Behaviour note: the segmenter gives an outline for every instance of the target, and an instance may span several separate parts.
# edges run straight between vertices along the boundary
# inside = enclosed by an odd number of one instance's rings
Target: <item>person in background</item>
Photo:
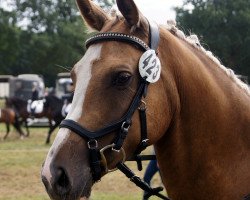
[[[32,118],[34,118],[36,106],[32,106],[32,103],[37,100],[38,100],[39,96],[38,86],[37,82],[33,82],[32,85],[32,91],[31,102],[29,99],[28,103],[30,106],[30,114]]]
[[[38,84],[35,82],[33,82],[32,87],[32,97],[31,98],[32,102],[36,100],[38,100],[39,94],[38,88]]]
[[[159,170],[157,160],[151,160],[148,165],[145,172],[143,179],[149,186],[153,177]],[[143,200],[147,200],[148,199],[147,194],[147,192],[144,192],[143,196]],[[156,153],[154,152],[153,152],[154,154]]]

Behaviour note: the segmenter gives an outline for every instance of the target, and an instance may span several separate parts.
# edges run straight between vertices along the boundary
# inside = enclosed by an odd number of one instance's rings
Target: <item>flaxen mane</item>
[[[217,64],[217,66],[225,72],[241,89],[245,91],[248,96],[250,96],[250,91],[248,85],[244,83],[237,77],[232,69],[227,68],[223,65],[221,63],[218,58],[215,57],[211,51],[208,51],[201,45],[199,40],[197,36],[193,34],[189,36],[186,36],[183,31],[179,30],[176,26],[176,22],[173,20],[168,20],[167,23],[167,25],[164,25],[164,27],[177,37],[185,41],[192,46],[202,52],[210,59]]]

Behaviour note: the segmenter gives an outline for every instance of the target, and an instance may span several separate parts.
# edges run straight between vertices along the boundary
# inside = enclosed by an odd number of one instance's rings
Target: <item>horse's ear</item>
[[[147,21],[146,19],[141,13],[138,9],[136,5],[133,0],[117,0],[117,4],[118,8],[126,20],[130,27],[135,28],[145,25],[147,25]]]
[[[99,7],[89,0],[76,0],[78,7],[81,13],[81,14],[90,27],[95,29],[99,31],[102,29],[106,21],[110,20],[109,19],[108,15]]]

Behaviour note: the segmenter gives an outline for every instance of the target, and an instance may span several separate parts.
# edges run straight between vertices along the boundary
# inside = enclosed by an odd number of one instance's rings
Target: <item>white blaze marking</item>
[[[52,145],[47,155],[46,160],[43,167],[42,172],[45,177],[46,177],[49,182],[50,183],[51,183],[52,173],[51,175],[50,166],[51,162],[53,158],[53,155],[56,155],[57,153],[64,141],[66,141],[69,136],[69,130],[67,129],[61,128],[63,129],[60,129],[57,135],[55,140]]]
[[[91,78],[91,73],[92,65],[93,61],[94,61],[100,58],[102,45],[98,44],[90,47],[89,48],[86,52],[83,58],[77,63],[75,68],[75,72],[77,75],[77,81],[75,89],[74,96],[72,103],[71,109],[66,118],[71,119],[75,121],[78,121],[82,114],[83,110],[83,105],[88,85]],[[69,129],[61,128],[58,133],[53,144],[52,145],[46,159],[43,169],[43,175],[45,175],[50,184],[52,176],[50,169],[50,165],[52,161],[54,155],[57,155],[57,153],[62,145],[68,138],[70,134],[70,133]]]
[[[100,58],[102,45],[98,44],[97,45],[91,46],[87,51],[85,55],[76,65],[75,72],[77,75],[77,80],[73,99],[71,109],[66,118],[71,119],[77,122],[82,115],[83,109],[83,105],[85,98],[85,96],[89,82],[91,78],[91,73],[92,65],[93,61],[94,61]]]

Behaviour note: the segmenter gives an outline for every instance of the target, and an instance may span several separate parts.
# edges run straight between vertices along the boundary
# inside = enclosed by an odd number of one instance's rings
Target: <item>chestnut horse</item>
[[[127,160],[134,154],[141,142],[141,130],[143,125],[140,121],[138,98],[146,102],[148,145],[154,144],[163,182],[171,200],[241,200],[250,193],[250,93],[246,85],[236,78],[233,72],[227,69],[209,52],[202,47],[195,36],[187,37],[170,22],[165,26],[159,26],[159,36],[153,32],[144,16],[139,12],[133,0],[117,0],[117,4],[122,16],[109,16],[104,11],[89,0],[76,0],[84,20],[93,28],[101,32],[87,41],[88,50],[84,56],[74,67],[71,72],[75,90],[71,109],[61,127],[47,156],[41,172],[43,182],[50,197],[55,200],[77,200],[83,197],[88,198],[91,192],[91,188],[95,181],[107,173],[107,169],[114,169],[124,156]],[[98,175],[96,168],[98,161],[93,163],[93,149],[101,154],[101,167]],[[160,43],[156,48],[158,58],[146,47],[157,43],[158,38]],[[159,80],[155,79],[161,67],[161,74]],[[119,135],[127,132],[123,138]],[[148,76],[153,71],[154,77]],[[156,68],[150,71],[151,65]],[[152,41],[152,35],[157,38]],[[123,119],[132,119],[127,121]]]
[[[10,124],[12,124],[16,130],[17,130],[20,135],[20,138],[23,138],[24,136],[24,134],[20,126],[20,124],[16,115],[14,111],[15,110],[13,110],[9,108],[3,108],[1,109],[0,110],[0,123],[5,123],[6,125],[6,133],[4,137],[2,138],[5,140],[9,134],[10,130]]]

